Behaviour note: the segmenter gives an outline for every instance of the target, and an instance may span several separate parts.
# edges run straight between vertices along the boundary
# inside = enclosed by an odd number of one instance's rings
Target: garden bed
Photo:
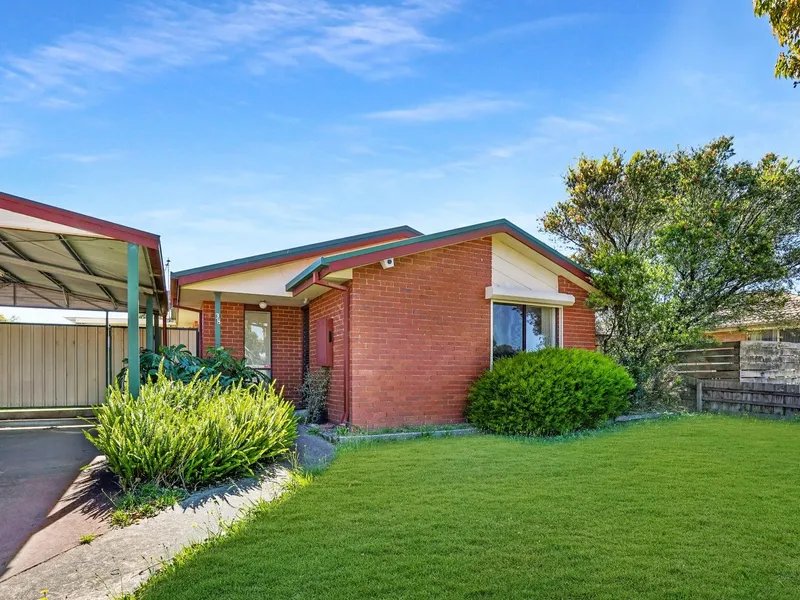
[[[333,443],[339,444],[354,443],[369,441],[386,441],[410,439],[424,437],[437,437],[470,435],[480,433],[477,429],[467,424],[452,424],[450,425],[433,425],[409,426],[393,428],[365,429],[354,427],[340,426],[335,428],[313,427],[308,432],[322,437]]]

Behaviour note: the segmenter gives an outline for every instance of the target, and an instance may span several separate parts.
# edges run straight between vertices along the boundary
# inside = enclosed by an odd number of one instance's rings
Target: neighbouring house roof
[[[420,232],[408,226],[400,226],[301,246],[218,263],[185,270],[172,272],[172,279],[177,281],[178,285],[185,285],[199,281],[221,277],[250,270],[271,266],[315,256],[325,253],[333,254],[368,244],[380,244],[391,241],[422,235]]]
[[[431,234],[418,236],[406,239],[335,255],[321,257],[287,283],[286,290],[295,293],[318,278],[322,278],[333,272],[372,264],[388,258],[395,258],[497,234],[506,234],[538,252],[587,283],[591,282],[590,272],[586,269],[515,225],[506,219],[501,219]]]
[[[718,328],[716,331],[736,329],[761,329],[773,327],[797,326],[800,325],[800,295],[794,294],[790,294],[786,303],[782,309],[765,315],[756,315],[733,322],[726,323]]]
[[[140,303],[144,303],[146,296],[154,296],[157,302],[156,311],[167,311],[168,302],[159,236],[143,231],[5,193],[0,192],[0,305],[33,308],[60,308],[117,311],[125,310],[127,302],[127,262],[128,244],[136,244],[139,248]]]

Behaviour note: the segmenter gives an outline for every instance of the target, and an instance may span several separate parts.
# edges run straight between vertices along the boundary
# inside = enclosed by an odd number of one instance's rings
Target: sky
[[[698,146],[720,135],[733,135],[740,158],[755,159],[768,152],[800,158],[800,89],[772,76],[778,48],[765,21],[753,17],[751,0],[495,0],[104,0],[3,0],[0,9],[0,190],[158,233],[173,271],[402,224],[428,233],[503,217],[552,243],[539,229],[538,218],[564,196],[563,173],[581,154],[600,156],[616,147],[626,151]],[[28,313],[3,309],[5,315]]]

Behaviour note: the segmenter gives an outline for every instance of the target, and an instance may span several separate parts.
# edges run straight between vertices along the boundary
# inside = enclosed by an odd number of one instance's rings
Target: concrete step
[[[35,419],[13,420],[8,419],[0,421],[0,431],[19,430],[52,429],[75,429],[92,427],[92,424],[83,419],[77,418],[64,418],[62,419]]]
[[[54,407],[50,408],[0,409],[0,421],[9,420],[44,419],[53,419],[76,418],[83,417],[87,418],[93,416],[93,412],[91,407],[79,407],[59,408]]]

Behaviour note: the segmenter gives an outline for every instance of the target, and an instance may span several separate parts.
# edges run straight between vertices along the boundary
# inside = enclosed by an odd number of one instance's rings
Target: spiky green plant
[[[108,390],[106,403],[94,409],[97,425],[93,432],[86,432],[86,437],[107,457],[109,468],[118,476],[123,489],[142,483],[193,488],[226,478],[253,474],[255,465],[279,458],[289,451],[297,436],[297,423],[293,405],[282,398],[282,391],[276,391],[274,382],[267,386],[236,383],[226,388],[219,385],[219,376],[207,380],[196,377],[191,382],[173,381],[163,371],[163,366],[152,380],[142,386],[137,400],[128,395],[127,387],[116,384]]]

